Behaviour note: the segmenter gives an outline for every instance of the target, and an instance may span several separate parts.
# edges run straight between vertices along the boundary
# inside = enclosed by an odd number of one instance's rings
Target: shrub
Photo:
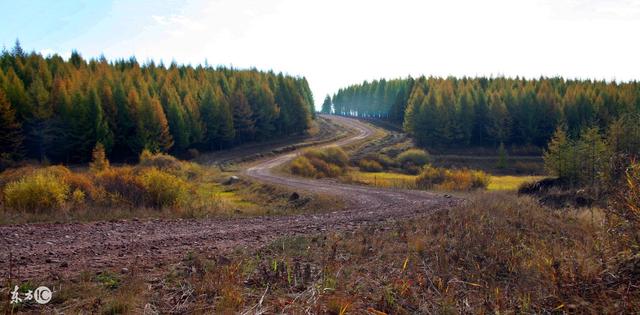
[[[131,167],[121,167],[117,168],[111,168],[103,171],[97,174],[97,183],[104,188],[106,192],[120,201],[124,201],[128,203],[132,206],[138,206],[143,205],[145,193],[145,187],[142,181],[135,174]]]
[[[323,150],[315,149],[311,149],[306,151],[300,156],[293,160],[290,165],[290,171],[294,174],[309,177],[319,178],[326,177],[336,177],[344,174],[348,166],[348,156],[340,147],[330,147]]]
[[[90,176],[86,174],[70,172],[63,177],[62,176],[63,181],[69,185],[70,191],[79,191],[83,192],[85,196],[87,196],[92,200],[96,200],[100,199],[100,194],[99,189],[96,188],[94,184],[94,179]]]
[[[303,156],[299,156],[292,161],[290,165],[290,169],[293,174],[308,177],[315,177],[317,172],[315,168],[311,163],[308,158]]]
[[[106,157],[105,149],[102,143],[98,142],[92,152],[92,160],[90,164],[90,168],[95,171],[100,171],[109,168],[109,162]]]
[[[327,148],[323,151],[325,156],[324,160],[328,163],[337,165],[342,168],[348,166],[349,157],[344,150],[336,146],[332,146]]]
[[[381,172],[383,169],[382,165],[378,162],[374,160],[364,159],[359,161],[359,166],[360,170],[368,172]]]
[[[145,149],[140,155],[139,162],[140,167],[154,167],[163,170],[179,170],[181,165],[179,160],[172,156],[167,154],[161,153],[152,153],[148,150]]]
[[[432,188],[436,185],[440,185],[444,182],[446,178],[444,169],[433,167],[429,165],[424,167],[422,172],[416,179],[416,184],[419,188],[428,189]]]
[[[9,183],[4,189],[4,196],[6,205],[10,208],[15,210],[36,212],[56,209],[60,209],[64,204],[69,192],[69,186],[59,177],[57,177],[52,173],[42,170],[36,172],[32,175],[28,175],[17,181]]]
[[[401,167],[405,167],[406,164],[410,163],[416,166],[422,166],[430,162],[430,156],[426,151],[418,149],[410,149],[403,152],[398,155],[396,159],[398,163]]]
[[[38,170],[32,166],[26,166],[12,169],[8,169],[0,173],[0,188],[5,187],[9,183],[17,181],[26,176],[34,174]]]
[[[71,200],[75,205],[79,205],[84,204],[85,200],[85,194],[82,190],[76,189],[75,189],[71,195]]]
[[[460,170],[449,170],[442,168],[438,168],[427,165],[416,179],[416,186],[420,188],[427,189],[433,188],[447,190],[461,190],[484,189],[489,185],[490,179],[489,175],[481,171],[464,169]]]
[[[472,188],[477,189],[475,188],[479,188],[486,189],[487,188],[491,181],[491,176],[488,174],[482,171],[478,170],[471,170],[472,178]]]
[[[374,161],[380,164],[383,168],[384,169],[386,169],[397,166],[394,160],[386,155],[382,154],[375,153],[371,153],[366,155],[361,159],[363,160],[367,160]]]
[[[316,171],[315,177],[318,178],[327,177],[333,177],[331,176],[330,176],[331,170],[330,164],[321,159],[314,157],[310,157],[309,161],[313,166]]]
[[[179,206],[186,201],[188,190],[188,186],[186,182],[179,178],[171,174],[167,173],[155,168],[151,168],[144,171],[140,176],[141,182],[143,183],[147,198],[146,198],[149,205],[158,208]]]

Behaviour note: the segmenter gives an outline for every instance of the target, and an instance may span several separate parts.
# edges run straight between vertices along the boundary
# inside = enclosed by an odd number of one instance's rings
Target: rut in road
[[[298,153],[294,152],[261,161],[245,171],[244,175],[261,181],[290,187],[298,191],[306,191],[334,195],[347,201],[348,207],[344,210],[317,214],[229,219],[128,220],[113,222],[75,223],[61,224],[25,224],[0,227],[0,239],[3,243],[0,258],[2,267],[1,281],[6,281],[11,264],[13,279],[40,279],[65,277],[77,274],[82,271],[93,271],[126,267],[134,267],[150,273],[165,265],[179,261],[189,251],[203,251],[210,255],[217,255],[240,246],[255,248],[281,237],[332,231],[352,230],[363,224],[416,217],[440,208],[448,207],[458,201],[425,192],[387,189],[343,184],[328,180],[317,180],[291,177],[275,174],[272,170],[293,158]],[[370,126],[353,119],[333,116],[327,118],[356,131],[354,135],[338,141],[331,145],[345,145],[366,139],[374,133]]]

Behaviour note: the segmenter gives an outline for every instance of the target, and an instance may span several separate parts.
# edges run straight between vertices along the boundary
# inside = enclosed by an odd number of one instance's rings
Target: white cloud
[[[509,0],[398,1],[361,0],[341,1],[335,0],[315,1],[293,0],[220,0],[216,1],[191,1],[171,11],[176,14],[157,14],[145,17],[149,21],[140,33],[122,35],[126,40],[110,43],[105,52],[107,56],[120,57],[135,53],[141,61],[150,58],[197,64],[207,59],[209,63],[268,69],[308,76],[318,107],[325,94],[335,92],[338,88],[367,79],[413,75],[498,75],[537,77],[541,75],[623,80],[638,79],[640,48],[636,33],[640,28],[640,0],[554,0],[513,1]]]

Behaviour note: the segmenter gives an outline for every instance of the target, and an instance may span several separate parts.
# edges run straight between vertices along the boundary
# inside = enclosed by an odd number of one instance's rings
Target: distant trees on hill
[[[3,51],[0,58],[0,152],[5,159],[25,157],[64,162],[80,162],[88,160],[95,145],[99,142],[111,158],[123,160],[137,157],[143,149],[166,152],[181,153],[188,149],[213,150],[253,141],[260,141],[274,137],[300,133],[307,130],[314,114],[313,98],[306,79],[253,70],[238,70],[205,66],[164,65],[151,62],[140,64],[133,58],[109,62],[104,58],[85,60],[75,51],[67,61],[57,55],[46,57],[36,53],[24,53],[18,42],[11,51]]]
[[[584,80],[567,80],[560,78],[542,78],[534,80],[515,78],[446,78],[422,77],[395,80],[366,82],[341,89],[331,98],[335,114],[364,117],[379,117],[402,125],[407,132],[414,136],[420,146],[497,146],[501,143],[509,145],[526,145],[545,146],[559,125],[564,124],[569,135],[577,136],[586,128],[594,126],[604,130],[618,118],[627,113],[640,112],[640,84],[636,82],[622,83]]]

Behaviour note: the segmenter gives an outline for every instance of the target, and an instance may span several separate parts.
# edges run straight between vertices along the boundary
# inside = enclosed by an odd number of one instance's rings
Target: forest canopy
[[[305,78],[252,70],[238,70],[221,67],[154,64],[153,60],[141,65],[134,57],[109,62],[103,57],[87,60],[75,51],[67,61],[58,55],[46,56],[36,53],[26,53],[17,41],[12,51],[3,50],[0,59],[0,153],[3,159],[33,158],[58,162],[84,162],[90,158],[92,149],[99,143],[103,145],[109,157],[118,160],[134,160],[143,149],[181,154],[190,149],[215,150],[248,142],[265,140],[277,136],[298,134],[307,130],[314,115],[314,106],[311,91]]]
[[[454,78],[421,77],[416,79],[410,77],[405,79],[372,81],[350,86],[339,90],[332,98],[333,113],[350,116],[382,118],[401,125],[422,146],[497,146],[501,143],[512,145],[533,145],[544,148],[559,126],[565,126],[570,136],[578,136],[585,128],[597,127],[603,130],[623,115],[640,112],[640,85],[637,81],[624,83],[586,80],[567,80],[559,77],[532,79],[498,77]]]

